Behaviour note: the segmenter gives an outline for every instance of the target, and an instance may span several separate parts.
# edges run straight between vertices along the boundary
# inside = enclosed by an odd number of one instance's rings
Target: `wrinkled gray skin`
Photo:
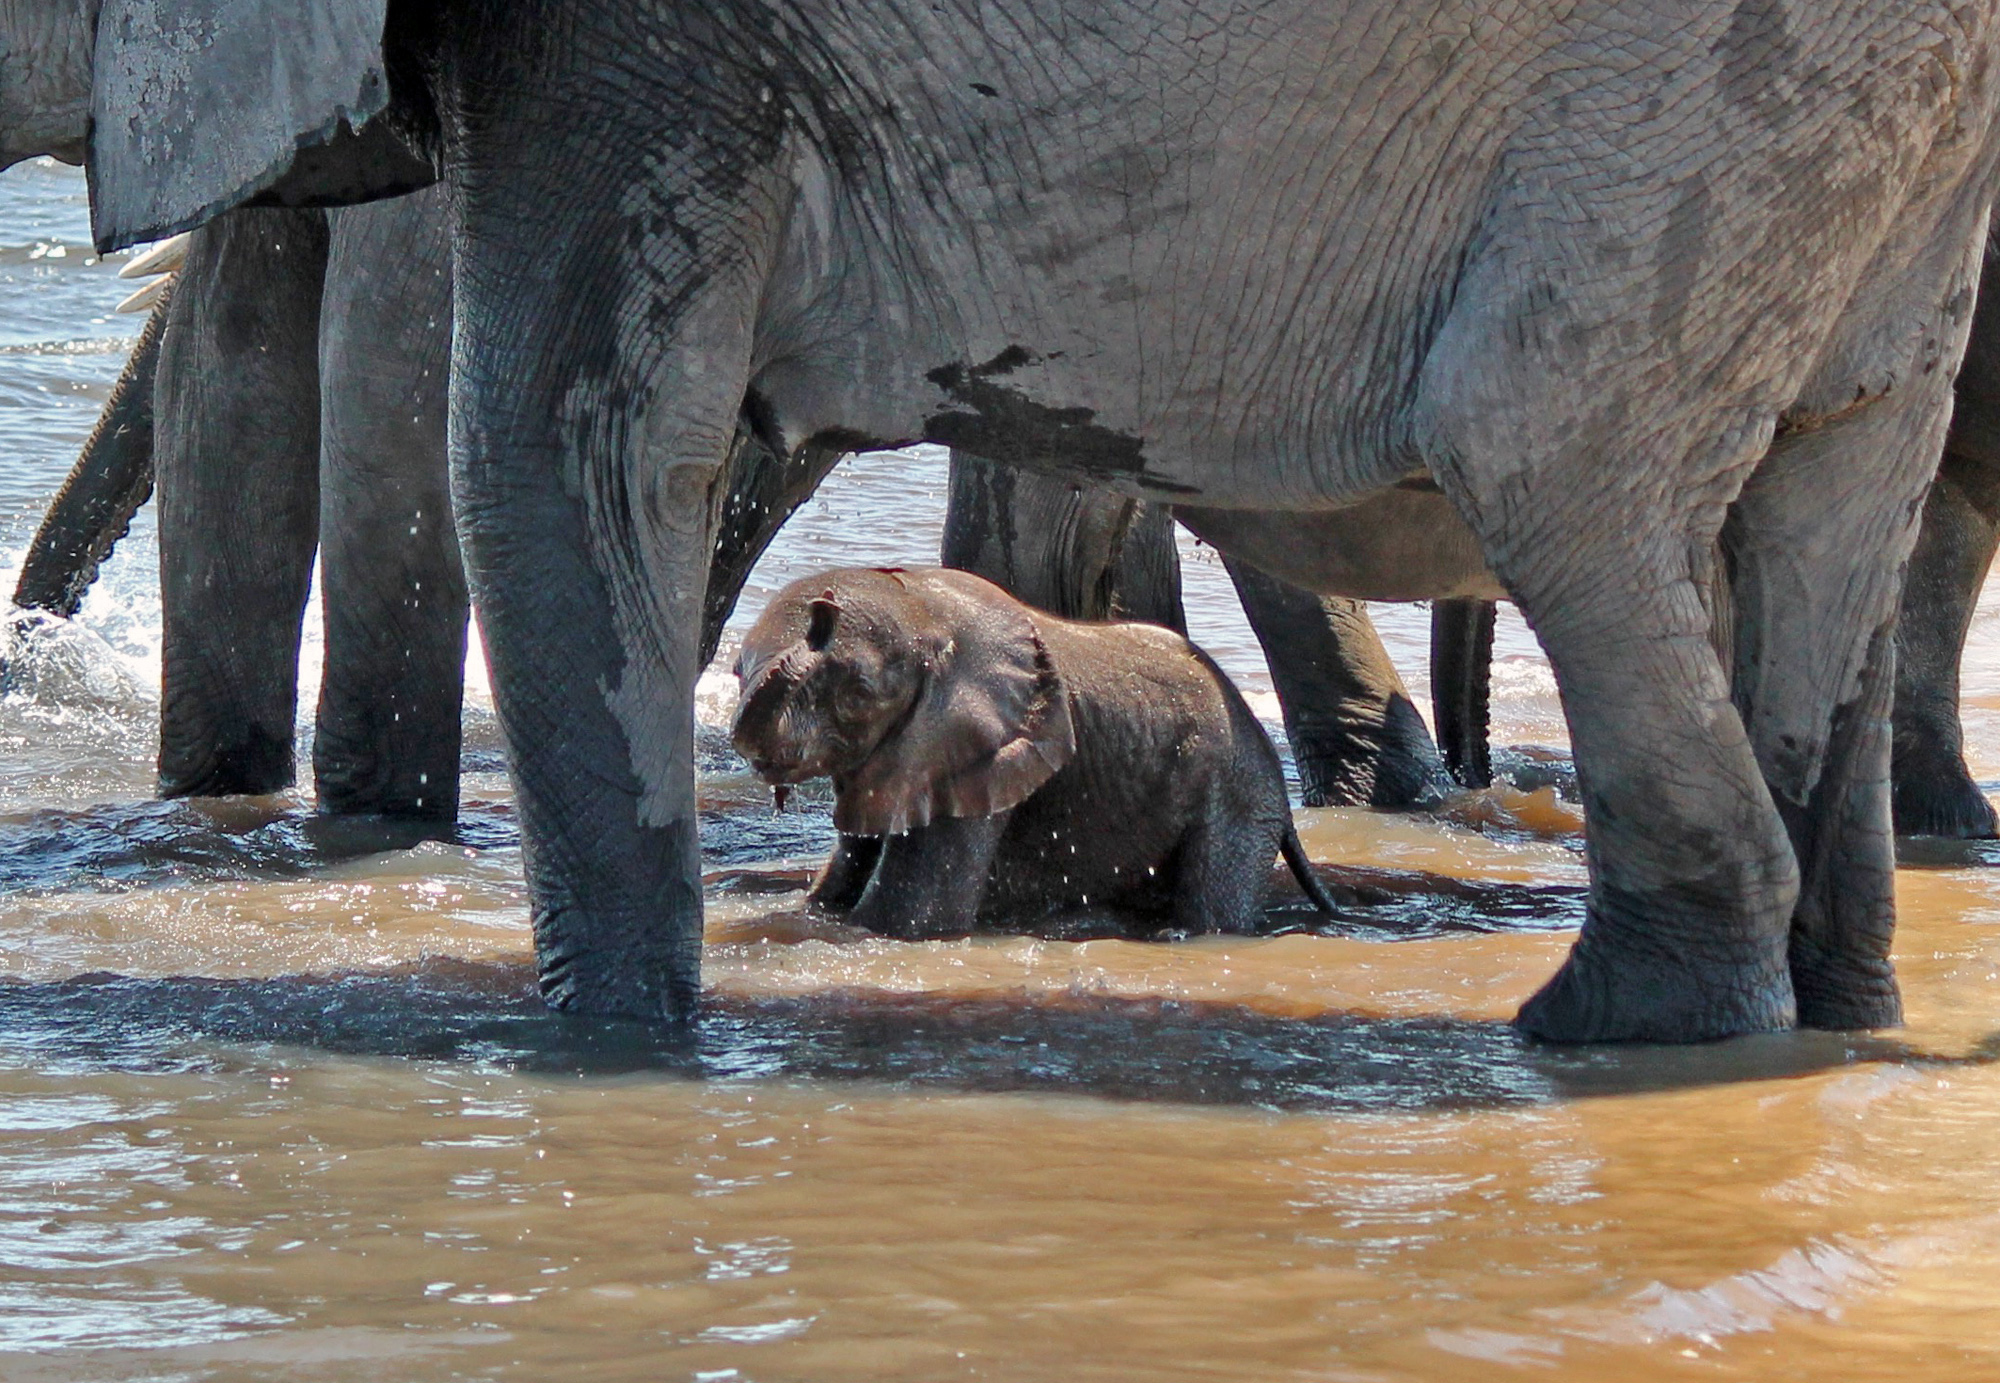
[[[1996,813],[1965,764],[1959,709],[1960,669],[1972,617],[2000,538],[2000,287],[1996,285],[1989,262],[1955,388],[1955,404],[1940,471],[1924,502],[1920,532],[1909,561],[1897,625],[1892,768],[1893,822],[1898,834],[1977,839],[1996,836]],[[1490,658],[1493,614],[1490,601],[1439,602],[1433,621],[1433,678],[1439,745],[1452,769],[1468,786],[1481,785],[1487,772],[1486,673]]]
[[[1693,1040],[1798,1024],[1848,1029],[1895,1022],[1888,715],[1897,584],[1942,442],[1976,280],[1994,170],[1993,7],[1928,0],[1813,0],[1732,7],[1325,4],[1035,5],[995,15],[961,0],[726,0],[718,6],[449,1],[399,12],[380,45],[381,6],[354,0],[244,7],[222,25],[196,0],[118,0],[141,17],[97,26],[95,118],[0,140],[90,141],[96,235],[107,249],[193,222],[245,196],[356,198],[410,177],[382,140],[403,133],[446,179],[458,283],[451,406],[453,486],[516,779],[544,992],[558,1006],[597,1013],[686,1015],[696,1000],[701,926],[690,715],[715,489],[746,399],[782,455],[817,442],[942,442],[1008,466],[1058,457],[1094,484],[1211,510],[1334,512],[1412,479],[1434,481],[1547,648],[1564,696],[1586,812],[1591,903],[1573,953],[1517,1021],[1547,1038]],[[72,110],[89,11],[48,33],[0,24],[0,42],[27,65],[10,109]],[[1295,548],[1265,570],[1306,587],[1320,554]],[[296,158],[347,109],[366,127]],[[1726,593],[1708,560],[1727,521],[1732,560]],[[1735,692],[1710,627],[1729,631]]]
[[[1244,562],[1224,561],[1273,675],[1306,806],[1366,805],[1402,809],[1436,800],[1455,786],[1360,601],[1313,594],[1269,577]],[[1047,476],[1005,469],[954,450],[941,559],[944,565],[975,572],[1035,607],[1072,619],[1140,618],[1186,633],[1172,518],[1165,507]]]
[[[911,939],[961,935],[979,926],[1021,926],[1080,903],[1106,906],[1190,931],[1252,932],[1260,919],[1272,859],[1298,857],[1278,757],[1237,690],[1207,657],[1176,633],[1148,623],[1069,621],[1026,606],[992,583],[958,570],[841,570],[800,578],[777,595],[744,639],[733,742],[759,775],[779,786],[830,775],[842,841],[809,897],[866,928]]]

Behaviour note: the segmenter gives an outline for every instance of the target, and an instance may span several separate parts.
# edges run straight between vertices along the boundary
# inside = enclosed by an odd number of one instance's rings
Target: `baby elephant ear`
[[[994,585],[964,573],[943,571],[905,577],[906,583],[950,634],[908,720],[838,787],[835,823],[840,831],[858,835],[900,834],[940,817],[975,817],[1010,810],[1038,790],[1075,755],[1076,742],[1066,689],[1030,611]]]
[[[841,611],[833,589],[829,589],[811,601],[808,608],[808,628],[805,638],[806,647],[813,652],[824,652],[830,643]]]

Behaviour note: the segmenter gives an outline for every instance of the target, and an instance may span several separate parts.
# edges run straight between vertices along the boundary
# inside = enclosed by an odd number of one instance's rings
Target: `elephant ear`
[[[291,170],[301,151],[349,139],[389,103],[382,42],[388,0],[105,0],[100,11],[93,62],[92,124],[88,162],[94,237],[102,252],[189,228],[272,187]]]
[[[1066,688],[1030,611],[991,583],[962,572],[909,573],[904,582],[933,607],[947,636],[909,718],[855,771],[836,784],[835,826],[848,835],[898,835],[942,817],[975,817],[1010,810],[1038,790],[1076,754],[1076,738]]]

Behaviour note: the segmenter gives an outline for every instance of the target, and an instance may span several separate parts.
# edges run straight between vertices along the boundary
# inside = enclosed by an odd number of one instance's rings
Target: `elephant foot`
[[[542,941],[545,927],[539,918],[536,926],[540,992],[547,1006],[569,1016],[631,1020],[650,1023],[687,1021],[693,1016],[699,995],[698,975],[692,967],[676,964],[671,958],[624,949],[622,962],[588,950]]]
[[[1835,1031],[1851,1031],[1898,1027],[1903,1021],[1900,991],[1889,960],[1833,955],[1815,951],[1795,938],[1792,948],[1791,970],[1796,1002],[1798,1027]]]
[[[622,907],[587,909],[577,903],[536,910],[533,926],[541,996],[550,1007],[571,1016],[659,1023],[685,1023],[694,1017],[699,1002],[702,902],[698,883],[685,884],[671,877],[661,881],[644,902],[628,894]]]
[[[1899,835],[1940,837],[1969,840],[1990,839],[2000,835],[2000,822],[1994,808],[1954,756],[1949,764],[1920,770],[1897,764],[1892,805],[1895,832]]]
[[[1687,959],[1653,950],[1607,946],[1590,936],[1588,926],[1559,972],[1523,1005],[1513,1024],[1524,1033],[1545,1041],[1567,1043],[1604,1042],[1690,1043],[1791,1028],[1796,1014],[1791,978],[1780,959],[1699,972]]]
[[[891,939],[908,942],[924,942],[962,939],[972,933],[972,926],[963,919],[933,917],[922,913],[892,912],[885,908],[871,907],[864,903],[852,910],[844,919],[848,925]]]
[[[182,748],[168,736],[159,758],[157,789],[162,798],[259,795],[282,791],[296,782],[293,738],[271,734],[255,724],[242,730],[232,744],[212,740],[195,749]]]

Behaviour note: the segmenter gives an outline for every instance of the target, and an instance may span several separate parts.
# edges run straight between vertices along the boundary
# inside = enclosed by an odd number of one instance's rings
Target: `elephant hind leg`
[[[1360,601],[1312,594],[1225,555],[1224,563],[1271,671],[1307,806],[1365,805],[1399,810],[1439,799],[1453,786],[1432,739]]]
[[[241,208],[196,231],[170,303],[157,371],[154,412],[163,631],[159,788],[163,797],[271,792],[292,784],[299,639],[317,537],[319,442],[317,335],[327,241],[322,213]]]
[[[1590,590],[1565,585],[1517,591],[1556,669],[1575,750],[1593,881],[1583,932],[1559,973],[1523,1006],[1517,1021],[1525,1031],[1554,1040],[1691,1041],[1791,1026],[1796,1012],[1784,937],[1799,884],[1793,856],[1708,638],[1705,611],[1684,563],[1662,552],[1652,567],[1574,567]]]
[[[1949,384],[1939,375],[1918,381],[1900,407],[1883,406],[1779,444],[1747,483],[1724,530],[1736,615],[1735,693],[1770,788],[1790,831],[1803,880],[1791,931],[1790,964],[1801,1025],[1840,1029],[1891,1026],[1902,1012],[1889,954],[1894,921],[1894,856],[1889,807],[1890,728],[1898,570],[1914,539],[1915,517],[1944,435],[1950,408]],[[1867,464],[1869,485],[1829,486],[1825,477],[1849,472]]]
[[[322,589],[325,606],[325,665],[313,755],[320,810],[443,821],[456,818],[459,792],[461,709],[468,603],[449,491],[445,440],[451,308],[442,197],[426,194],[333,212],[322,333]]]
[[[1290,825],[1289,808],[1280,784],[1275,754],[1245,708],[1236,716],[1240,747],[1236,759],[1210,786],[1205,810],[1190,825],[1175,850],[1168,869],[1173,927],[1186,933],[1256,934],[1262,923],[1281,835]]]
[[[1905,583],[1897,631],[1892,763],[1893,813],[1897,833],[1973,839],[1994,837],[1999,828],[1993,806],[1973,781],[1964,760],[1960,714],[1960,664],[1973,613],[2000,537],[2000,513],[1993,492],[2000,465],[1949,451],[1924,505],[1921,527]]]

